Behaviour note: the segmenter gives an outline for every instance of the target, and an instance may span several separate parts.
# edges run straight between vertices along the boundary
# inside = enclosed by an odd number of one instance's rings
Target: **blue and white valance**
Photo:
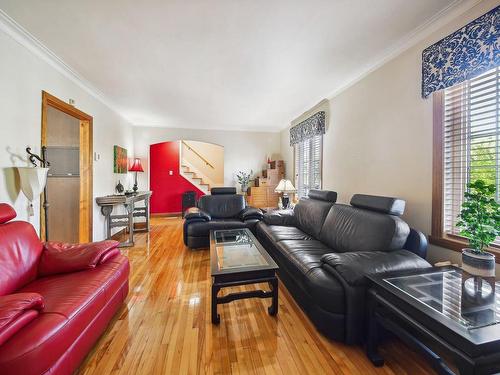
[[[292,146],[305,140],[313,137],[317,135],[321,135],[325,133],[325,111],[320,111],[298,124],[294,126],[290,129],[290,145]]]
[[[500,6],[497,7],[445,38],[424,50],[422,54],[422,97],[427,98],[431,93],[454,85],[477,76],[488,70],[500,65]]]

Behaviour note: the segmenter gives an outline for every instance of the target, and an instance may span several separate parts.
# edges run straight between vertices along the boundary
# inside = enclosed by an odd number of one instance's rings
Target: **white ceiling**
[[[297,116],[370,68],[420,27],[457,0],[167,0],[43,0],[0,0],[0,8],[112,101],[123,115],[135,124],[172,127],[275,131],[285,127]]]

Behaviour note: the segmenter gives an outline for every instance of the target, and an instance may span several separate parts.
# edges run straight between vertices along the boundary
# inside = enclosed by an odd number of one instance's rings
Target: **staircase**
[[[190,167],[186,165],[181,165],[181,172],[180,170],[181,175],[185,178],[193,185],[200,190],[206,194],[210,194],[210,187],[209,183],[205,182],[203,178],[197,175],[196,172],[192,171]]]
[[[216,185],[207,174],[207,169],[214,169],[214,165],[188,143],[183,140],[179,141],[180,174],[193,185],[205,194],[210,194],[210,187]]]

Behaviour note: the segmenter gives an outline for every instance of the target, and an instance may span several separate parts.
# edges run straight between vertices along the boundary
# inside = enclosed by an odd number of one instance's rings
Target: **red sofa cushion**
[[[118,255],[98,267],[79,272],[55,275],[41,278],[25,286],[21,291],[38,293],[44,297],[45,308],[36,319],[15,335],[0,348],[0,368],[2,375],[18,374],[21,368],[24,375],[38,375],[43,374],[51,368],[67,351],[106,306],[112,298],[128,281],[129,266],[128,259],[122,255]],[[29,368],[23,365],[29,363]]]
[[[0,224],[2,224],[7,222],[15,218],[17,215],[14,209],[8,204],[4,203],[0,203]]]
[[[0,346],[4,343],[13,335],[37,316],[39,310],[43,309],[43,299],[41,295],[36,293],[17,293],[5,296],[0,296]]]
[[[94,268],[99,264],[111,257],[109,253],[113,256],[119,254],[118,246],[120,242],[109,240],[86,244],[67,244],[59,242],[49,242],[45,243],[38,269],[39,276],[44,276],[63,273],[69,273]]]
[[[0,296],[13,293],[35,279],[37,276],[38,263],[42,250],[42,245],[32,225],[26,222],[18,221],[0,224]]]

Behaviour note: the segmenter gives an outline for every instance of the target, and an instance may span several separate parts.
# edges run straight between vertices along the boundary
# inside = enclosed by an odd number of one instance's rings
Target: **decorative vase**
[[[242,184],[241,187],[241,191],[244,193],[246,193],[248,189],[248,185],[244,184]]]
[[[495,255],[491,253],[487,252],[478,252],[473,249],[466,248],[462,250],[462,269],[469,274],[473,276],[477,276],[487,278],[491,277],[495,277]]]

